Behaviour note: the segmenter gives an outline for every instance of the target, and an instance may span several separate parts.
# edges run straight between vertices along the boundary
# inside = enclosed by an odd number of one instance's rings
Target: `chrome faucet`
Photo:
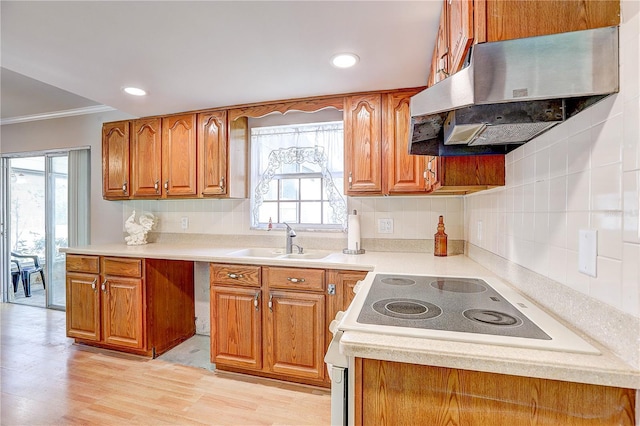
[[[294,245],[298,248],[298,253],[302,253],[303,248],[298,245],[294,244],[293,243],[293,238],[297,236],[296,232],[285,222],[282,223],[286,226],[286,245],[285,250],[286,254],[291,254]]]

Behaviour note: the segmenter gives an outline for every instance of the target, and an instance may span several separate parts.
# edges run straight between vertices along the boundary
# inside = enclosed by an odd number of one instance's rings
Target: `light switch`
[[[597,230],[579,230],[578,259],[578,271],[596,278],[597,250]]]

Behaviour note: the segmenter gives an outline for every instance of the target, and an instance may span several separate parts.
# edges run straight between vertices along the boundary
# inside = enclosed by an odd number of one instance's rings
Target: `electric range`
[[[384,273],[380,273],[362,283],[353,303],[339,322],[338,329],[342,331],[363,331],[382,334],[488,344],[581,353],[600,354],[598,350],[518,293],[496,278],[486,278],[451,276],[409,275]]]

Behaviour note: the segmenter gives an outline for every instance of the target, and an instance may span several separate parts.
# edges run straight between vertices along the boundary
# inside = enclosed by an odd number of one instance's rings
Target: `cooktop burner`
[[[440,330],[548,340],[552,338],[547,334],[483,280],[472,278],[422,276],[408,276],[384,274],[378,274],[374,279],[357,319],[357,323],[401,327]]]

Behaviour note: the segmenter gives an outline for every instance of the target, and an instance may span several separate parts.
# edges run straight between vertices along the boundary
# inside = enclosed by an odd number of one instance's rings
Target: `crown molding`
[[[104,105],[98,105],[73,109],[37,114],[14,117],[4,119],[0,119],[0,125],[14,124],[35,121],[59,118],[81,115],[91,114],[103,112],[114,111],[114,108]]]

